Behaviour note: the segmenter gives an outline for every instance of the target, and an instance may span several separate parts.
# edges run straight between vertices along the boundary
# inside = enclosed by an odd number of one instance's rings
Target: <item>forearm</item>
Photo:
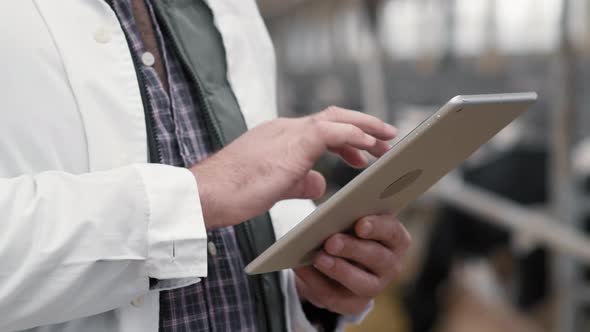
[[[4,212],[0,230],[0,313],[0,330],[16,330],[68,320],[113,309],[148,291],[150,278],[181,278],[206,275],[206,233],[204,229],[195,182],[188,171],[161,165],[137,165],[104,172],[78,175],[61,172],[49,172],[0,180],[0,211]]]

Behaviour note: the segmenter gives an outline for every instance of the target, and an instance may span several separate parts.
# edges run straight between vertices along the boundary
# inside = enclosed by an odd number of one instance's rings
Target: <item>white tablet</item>
[[[357,220],[364,216],[385,213],[397,213],[426,191],[451,170],[458,166],[482,145],[530,107],[538,99],[535,92],[486,95],[468,95],[455,97],[401,140],[389,151],[320,206],[310,215],[250,263],[245,270],[248,274],[265,273],[303,265],[310,263],[327,238],[336,233],[349,231]]]

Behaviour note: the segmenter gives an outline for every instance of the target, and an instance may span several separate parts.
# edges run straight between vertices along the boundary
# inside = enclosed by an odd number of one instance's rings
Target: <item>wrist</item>
[[[206,229],[208,230],[222,227],[220,221],[225,220],[222,214],[223,208],[219,207],[219,203],[216,199],[216,197],[223,197],[214,191],[218,190],[219,184],[216,186],[211,175],[208,172],[206,168],[198,165],[189,169],[195,178],[198,186],[199,198],[200,200],[202,213]]]

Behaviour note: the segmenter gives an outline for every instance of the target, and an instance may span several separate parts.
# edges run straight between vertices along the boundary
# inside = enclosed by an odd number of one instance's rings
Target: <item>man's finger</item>
[[[411,237],[409,233],[397,218],[390,215],[378,215],[361,218],[355,225],[355,232],[359,237],[363,239],[380,241],[382,243],[386,246],[397,251],[403,251],[407,250],[411,243]]]
[[[314,170],[311,170],[300,180],[283,196],[283,199],[299,198],[300,199],[317,199],[321,197],[325,193],[326,187],[326,181],[322,174]]]
[[[339,155],[346,163],[352,167],[357,168],[366,168],[369,164],[368,158],[364,155],[362,151],[349,145],[339,147],[335,148],[330,148],[329,151]],[[377,158],[378,158],[385,154],[390,148],[390,144],[384,141],[377,140],[376,144],[372,147],[367,150],[370,154]]]
[[[322,308],[334,306],[336,303],[340,301],[340,296],[337,294],[343,291],[337,288],[340,287],[323,276],[312,266],[307,266],[305,267],[297,268],[295,271],[297,278],[296,280],[297,284],[297,288],[303,297],[316,306]]]
[[[368,166],[369,162],[366,156],[362,152],[361,150],[346,145],[341,147],[329,149],[332,153],[338,154],[349,166],[356,168],[364,168]]]
[[[325,308],[331,311],[347,315],[355,315],[360,313],[365,310],[371,298],[357,296],[334,281],[328,278],[312,266],[309,266],[295,269],[296,281],[296,285],[299,292],[302,296],[314,305],[321,308]]]
[[[367,150],[370,154],[377,158],[381,157],[383,155],[390,150],[391,146],[388,142],[382,140],[378,140],[375,145],[371,148]]]
[[[375,117],[361,112],[349,110],[332,106],[321,112],[314,115],[320,119],[326,120],[334,122],[345,123],[351,124],[363,130],[364,132],[381,140],[392,140],[397,134],[397,129]]]
[[[378,276],[388,278],[393,272],[398,270],[397,266],[400,262],[396,261],[397,257],[390,248],[386,247],[377,241],[360,239],[346,234],[336,234],[328,239],[324,245],[324,250],[329,254],[335,257],[340,257],[348,260],[372,272]]]
[[[313,266],[330,278],[337,282],[358,296],[372,298],[379,294],[383,287],[381,279],[377,276],[354,265],[342,258],[331,256],[323,251],[318,254],[314,260]]]
[[[315,122],[317,133],[324,143],[327,148],[338,148],[346,145],[363,150],[367,150],[373,148],[377,142],[376,138],[366,133],[359,128],[351,124],[330,122],[331,121],[319,121]]]

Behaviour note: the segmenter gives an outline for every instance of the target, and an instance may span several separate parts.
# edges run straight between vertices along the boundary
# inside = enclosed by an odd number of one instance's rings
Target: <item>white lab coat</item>
[[[200,207],[197,184],[188,170],[164,165],[148,165],[144,111],[132,59],[122,30],[111,8],[102,0],[5,0],[0,2],[0,69],[0,322],[0,332],[34,328],[41,331],[158,331],[159,291],[148,291],[149,277],[166,280],[170,289],[196,282],[207,273],[206,233]],[[271,42],[253,0],[209,0],[226,47],[229,78],[249,127],[276,116],[274,58]],[[313,209],[311,201],[284,201],[270,211],[278,238]],[[287,302],[286,316],[291,330],[312,329],[302,312],[295,290],[292,271],[283,271],[281,283]]]

